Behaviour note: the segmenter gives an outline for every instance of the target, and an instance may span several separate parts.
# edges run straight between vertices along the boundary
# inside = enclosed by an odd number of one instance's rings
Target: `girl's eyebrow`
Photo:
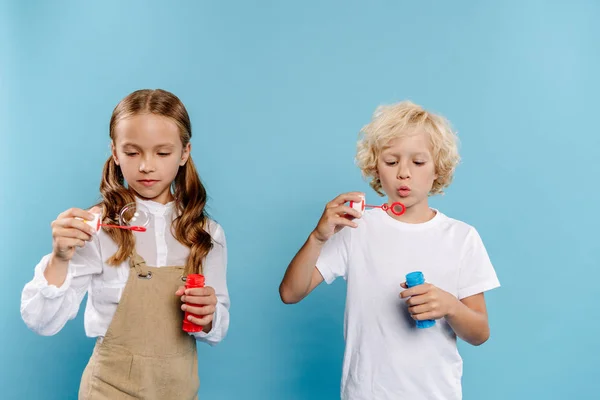
[[[165,144],[160,144],[154,147],[157,148],[164,148],[171,149],[175,147],[172,143],[163,143]]]
[[[167,148],[171,149],[175,147],[172,143],[162,143],[164,144],[159,144],[154,147],[155,149],[160,148]],[[123,147],[132,146],[130,147],[140,148],[140,146],[134,143],[130,142],[125,142],[120,145]]]

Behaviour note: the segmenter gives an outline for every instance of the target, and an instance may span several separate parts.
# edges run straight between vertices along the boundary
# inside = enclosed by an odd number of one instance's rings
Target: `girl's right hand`
[[[357,224],[353,220],[360,217],[362,213],[344,204],[349,201],[360,202],[364,199],[364,193],[358,192],[349,192],[338,196],[327,204],[323,213],[313,233],[315,239],[322,243],[326,242],[333,234],[339,231],[346,226],[356,228]]]
[[[99,207],[95,207],[88,211],[77,208],[72,208],[60,214],[55,221],[51,222],[53,242],[53,257],[63,261],[68,261],[73,257],[76,247],[83,247],[87,241],[91,241],[92,236],[95,232],[93,228],[85,223],[83,220],[93,220],[95,216],[91,213],[98,213],[102,211]]]

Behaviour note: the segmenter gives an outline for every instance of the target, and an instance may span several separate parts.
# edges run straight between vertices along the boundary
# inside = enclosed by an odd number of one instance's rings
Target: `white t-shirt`
[[[60,287],[49,285],[43,274],[50,258],[50,254],[44,256],[35,269],[33,279],[24,286],[21,299],[21,314],[24,321],[29,328],[41,335],[53,335],[60,331],[69,320],[75,318],[86,293],[89,293],[84,316],[85,334],[90,337],[101,337],[105,335],[115,313],[130,272],[129,260],[116,267],[107,264],[107,260],[118,250],[117,244],[101,229],[84,247],[77,249],[69,264],[66,280]],[[136,250],[145,260],[148,266],[156,267],[185,265],[189,252],[189,248],[177,241],[172,233],[171,224],[176,215],[173,201],[165,205],[151,201],[136,198],[137,206],[148,214],[149,222],[146,232],[133,232],[136,239]],[[213,247],[204,260],[203,269],[206,285],[213,287],[218,301],[211,331],[207,333],[203,332],[193,333],[197,340],[213,345],[219,343],[225,336],[228,330],[230,300],[226,281],[227,255],[225,235],[221,225],[209,219],[208,232],[213,240]]]
[[[501,286],[477,230],[467,224],[448,217],[436,210],[436,216],[425,223],[411,224],[400,222],[379,209],[367,210],[361,219],[356,220],[358,228],[345,228],[335,234],[324,246],[317,262],[318,269],[329,285],[339,276],[347,280],[347,292],[344,327],[344,334],[346,342],[341,385],[341,397],[345,400],[453,400],[462,398],[462,359],[457,350],[455,334],[445,319],[437,320],[433,328],[417,329],[407,309],[406,300],[399,297],[406,274],[415,271],[422,271],[426,281],[462,299]]]

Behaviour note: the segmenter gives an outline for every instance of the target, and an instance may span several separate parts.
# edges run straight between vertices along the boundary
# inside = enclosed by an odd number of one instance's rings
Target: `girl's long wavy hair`
[[[213,246],[212,239],[207,231],[208,223],[208,216],[205,210],[207,195],[190,155],[185,165],[180,167],[172,185],[175,201],[176,217],[173,221],[171,227],[174,237],[180,242],[191,249],[185,265],[185,274],[202,273],[203,260]],[[154,90],[137,90],[124,98],[114,109],[110,122],[110,137],[114,144],[116,126],[120,121],[133,115],[146,114],[154,114],[172,119],[178,126],[183,147],[187,146],[192,135],[190,118],[182,102],[174,94],[160,89]],[[125,186],[125,181],[121,169],[110,156],[104,166],[100,190],[102,198],[101,203],[103,210],[103,224],[119,224],[119,214],[125,205],[136,202],[132,191]],[[127,230],[109,228],[104,231],[119,245],[117,252],[109,258],[108,265],[118,266],[130,256],[135,246],[135,238],[132,232]]]

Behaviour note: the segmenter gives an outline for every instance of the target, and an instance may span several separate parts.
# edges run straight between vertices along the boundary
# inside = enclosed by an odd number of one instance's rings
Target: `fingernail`
[[[189,320],[187,321],[192,321],[192,317],[190,316],[189,315],[187,319]]]
[[[181,307],[181,309],[185,311],[187,307],[184,303]]]

